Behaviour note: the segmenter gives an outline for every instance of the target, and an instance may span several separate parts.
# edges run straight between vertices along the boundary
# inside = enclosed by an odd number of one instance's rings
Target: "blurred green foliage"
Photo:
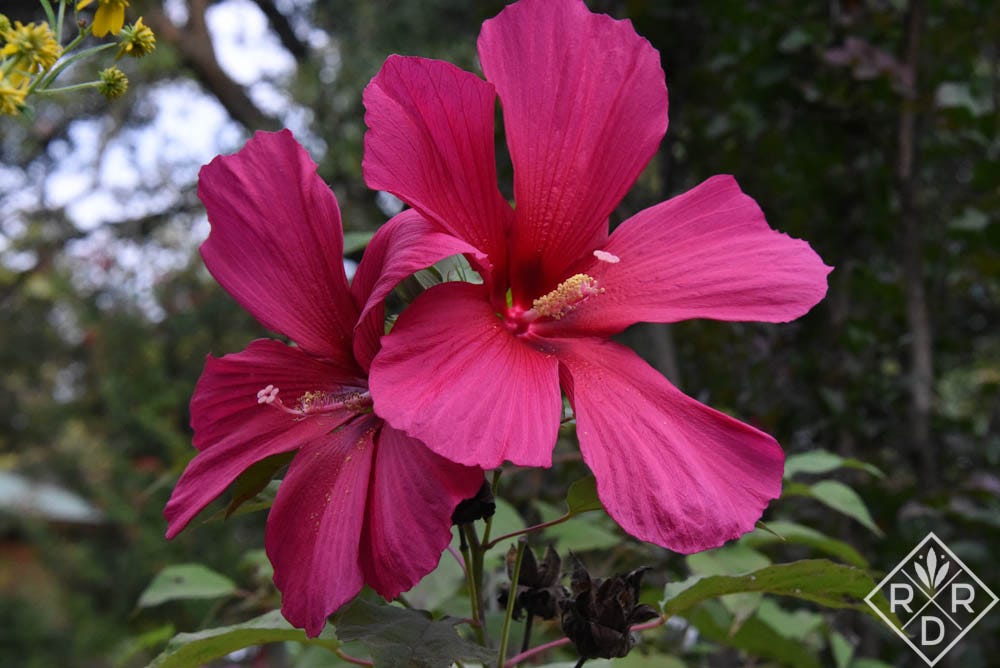
[[[805,464],[765,518],[783,541],[761,528],[736,544],[753,566],[727,566],[729,576],[808,556],[887,571],[932,529],[995,591],[1000,591],[994,559],[1000,552],[1000,198],[1000,15],[988,0],[929,0],[920,29],[919,76],[912,100],[906,93],[907,0],[841,0],[827,3],[711,1],[593,0],[591,8],[627,18],[660,50],[670,92],[670,129],[660,152],[616,213],[614,222],[719,172],[734,174],[765,211],[772,226],[810,242],[834,270],[827,299],[803,319],[780,326],[702,322],[636,327],[622,336],[688,393],[773,433],[791,454],[818,450],[874,464],[884,478],[862,468]],[[87,99],[63,99],[41,106],[32,122],[0,121],[0,470],[70,490],[102,514],[102,520],[77,523],[0,508],[0,664],[23,667],[145,665],[176,632],[243,622],[278,605],[262,547],[263,512],[191,528],[168,544],[160,513],[176,477],[192,455],[186,405],[206,355],[237,351],[263,332],[209,277],[190,248],[201,216],[191,182],[164,168],[161,181],[136,186],[140,196],[173,193],[161,212],[132,207],[100,226],[106,241],[79,249],[96,231],[81,228],[63,206],[20,203],[22,194],[41,189],[60,163],[59,142],[73,143],[74,124],[96,122],[105,140],[143,130],[153,113],[142,90],[195,78],[209,95],[222,96],[186,55],[184,44],[164,36],[154,57],[133,68],[130,96],[109,111]],[[495,14],[504,3],[451,0],[301,0],[277,5],[301,42],[294,77],[277,82],[307,114],[323,176],[338,194],[347,231],[368,233],[387,217],[361,179],[364,86],[389,53],[419,54],[476,70],[475,40],[481,21]],[[877,621],[852,610],[829,613],[799,602],[741,594],[690,609],[689,627],[671,625],[617,666],[675,665],[800,665],[873,666],[910,661],[909,649]],[[691,575],[714,576],[708,557],[686,559],[622,538],[604,513],[586,513],[549,537],[604,575],[651,564],[645,600],[655,601]],[[556,469],[506,474],[495,535],[560,515],[568,485],[588,473],[572,447],[559,445]],[[923,287],[933,344],[933,404],[924,448],[913,437],[912,323],[909,316],[904,215],[917,215]],[[138,607],[141,593],[165,567],[195,561],[223,575],[237,586],[236,595]],[[943,665],[988,666],[1000,652],[1000,613],[992,612],[954,649]],[[411,595],[430,608],[464,616],[463,579],[446,554],[442,569]],[[917,117],[911,210],[902,207],[897,166],[904,108]],[[122,247],[191,258],[155,271],[152,288],[142,290],[139,269],[122,261]],[[268,665],[342,665],[310,651],[276,645],[257,656]],[[494,554],[492,592],[502,582],[501,548]],[[501,178],[510,194],[511,164],[499,150]],[[133,3],[148,16],[163,15],[157,0]],[[539,624],[537,640],[559,636],[555,626]],[[330,39],[318,47],[307,36],[317,31]]]

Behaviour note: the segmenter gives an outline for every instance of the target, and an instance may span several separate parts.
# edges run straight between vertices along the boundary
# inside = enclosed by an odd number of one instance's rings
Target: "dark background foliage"
[[[614,222],[717,173],[731,173],[761,205],[773,227],[809,241],[834,270],[827,299],[802,319],[782,326],[704,322],[637,326],[622,336],[686,392],[775,434],[789,453],[821,448],[876,464],[888,475],[881,480],[860,473],[840,475],[860,492],[885,535],[880,537],[808,499],[780,500],[773,509],[853,544],[876,569],[888,570],[932,529],[998,592],[994,562],[1000,551],[1000,268],[998,102],[1000,94],[1000,15],[987,0],[833,0],[821,2],[594,0],[590,8],[627,18],[660,50],[670,92],[670,129],[660,151],[614,216]],[[209,619],[233,618],[277,602],[260,559],[262,513],[190,530],[170,544],[163,540],[161,510],[176,477],[192,454],[186,404],[206,355],[236,351],[264,332],[210,280],[192,249],[205,230],[190,168],[165,161],[129,188],[118,187],[99,222],[85,225],[43,193],[73,156],[81,122],[96,128],[101,147],[94,162],[71,167],[80,174],[128,168],[108,161],[106,147],[120,140],[137,163],[157,110],[150,92],[166,84],[222,107],[230,119],[214,150],[231,152],[250,131],[288,124],[293,103],[323,175],[338,195],[348,232],[370,232],[387,217],[361,179],[362,89],[389,52],[441,58],[476,71],[475,40],[481,21],[495,14],[504,3],[433,0],[243,1],[245,12],[261,12],[295,68],[269,83],[287,94],[285,106],[261,103],[253,85],[233,79],[210,48],[216,36],[204,19],[217,3],[141,0],[129,10],[156,28],[160,47],[150,60],[125,64],[132,82],[128,97],[110,107],[86,94],[40,101],[31,120],[0,120],[0,473],[74,493],[100,514],[83,519],[0,506],[0,665],[23,666],[105,666],[128,658],[129,641],[165,626],[190,631]],[[247,587],[236,604],[174,603],[160,609],[136,611],[137,596],[162,566],[185,561],[202,561]],[[530,519],[532,497],[557,501],[582,469],[568,448],[560,468],[515,475],[505,494]],[[861,615],[842,613],[830,618],[865,654],[898,665],[916,665],[903,644]],[[941,665],[986,666],[997,653],[1000,613],[992,612]],[[682,576],[682,561],[656,550],[640,557],[617,547],[605,556],[608,567],[655,561],[661,582]],[[737,665],[750,655],[718,647],[690,665]],[[3,5],[10,18],[33,18],[35,3],[21,0]],[[510,193],[511,165],[501,149],[500,175]]]

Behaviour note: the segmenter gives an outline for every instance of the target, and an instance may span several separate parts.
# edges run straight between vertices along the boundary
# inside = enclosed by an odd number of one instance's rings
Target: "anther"
[[[565,316],[591,297],[604,292],[604,288],[599,288],[596,280],[585,274],[576,274],[558,285],[555,290],[533,301],[532,310],[536,317],[547,317],[558,320]]]

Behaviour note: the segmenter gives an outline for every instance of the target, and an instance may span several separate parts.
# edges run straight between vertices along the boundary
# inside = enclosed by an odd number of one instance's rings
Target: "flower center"
[[[270,384],[257,393],[257,400],[259,405],[268,405],[300,418],[319,414],[327,414],[345,410],[355,413],[362,413],[370,411],[372,406],[372,400],[368,390],[347,390],[339,392],[319,391],[303,393],[290,408],[278,397],[280,390],[276,387]]]
[[[530,324],[541,318],[559,320],[593,297],[604,292],[593,277],[581,273],[572,276],[561,283],[552,291],[534,300],[530,309],[518,312],[514,309],[508,309],[507,326],[515,334],[525,334]]]

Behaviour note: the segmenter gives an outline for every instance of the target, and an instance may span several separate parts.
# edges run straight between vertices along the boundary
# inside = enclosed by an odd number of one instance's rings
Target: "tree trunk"
[[[923,264],[923,241],[919,210],[915,200],[919,42],[925,11],[923,0],[913,0],[908,13],[904,64],[908,77],[902,97],[899,120],[897,168],[897,189],[901,214],[901,244],[904,296],[909,329],[910,349],[911,436],[913,449],[919,462],[921,483],[925,487],[935,487],[939,481],[935,448],[931,438],[931,418],[933,406],[933,361],[931,325],[928,311]]]

